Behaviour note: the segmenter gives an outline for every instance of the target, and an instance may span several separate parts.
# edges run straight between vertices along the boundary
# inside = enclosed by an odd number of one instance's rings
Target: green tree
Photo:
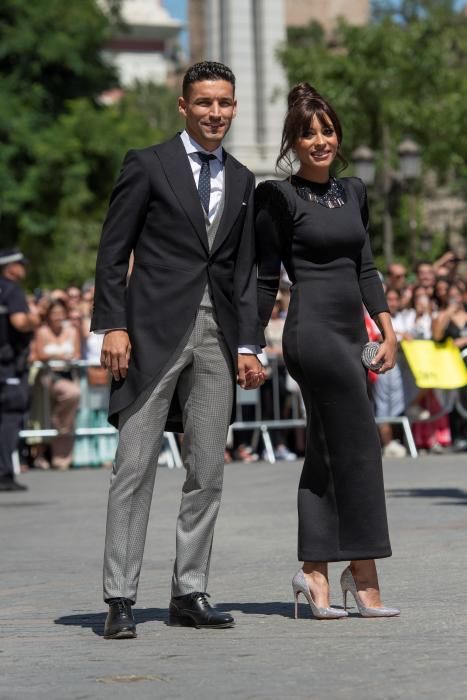
[[[2,244],[18,243],[32,260],[30,280],[31,285],[61,285],[73,280],[81,281],[92,276],[100,230],[112,185],[125,151],[132,147],[142,147],[163,138],[173,130],[176,108],[175,95],[164,87],[138,86],[110,108],[99,103],[99,94],[118,84],[115,73],[102,57],[102,47],[111,34],[113,23],[118,21],[118,1],[108,0],[110,12],[104,16],[94,0],[82,0],[78,3],[65,0],[41,0],[40,4],[25,0],[2,0],[0,11],[0,189],[0,228]]]

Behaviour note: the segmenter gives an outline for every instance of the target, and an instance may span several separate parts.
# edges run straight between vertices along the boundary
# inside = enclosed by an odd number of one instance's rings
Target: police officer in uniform
[[[40,324],[39,315],[29,309],[24,293],[19,285],[20,281],[24,279],[26,272],[25,266],[26,260],[19,249],[0,250],[0,491],[24,491],[27,487],[17,482],[14,477],[12,455],[17,447],[19,433],[24,415],[28,405],[28,368],[27,363],[30,343],[34,329]]]

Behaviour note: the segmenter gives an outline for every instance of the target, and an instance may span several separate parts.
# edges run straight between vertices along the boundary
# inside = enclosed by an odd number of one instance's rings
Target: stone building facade
[[[332,32],[340,18],[351,24],[359,26],[367,24],[370,17],[370,4],[369,0],[328,0],[285,0],[286,13],[286,23],[287,27],[295,27],[307,25],[311,21],[316,21],[320,23],[328,34]]]
[[[121,16],[125,27],[111,39],[105,47],[105,53],[118,70],[122,86],[128,86],[138,81],[144,82],[149,81],[158,84],[166,84],[175,67],[176,43],[182,27],[182,23],[170,15],[160,0],[123,0],[121,7]],[[105,9],[105,0],[98,0],[101,6]]]
[[[286,75],[276,55],[277,49],[286,39],[286,27],[306,25],[312,20],[320,21],[327,32],[331,32],[339,17],[343,17],[352,24],[364,24],[369,19],[369,0],[354,0],[350,3],[345,0],[188,0],[188,22],[190,34],[190,59],[192,63],[205,59],[218,60],[228,64],[237,76],[238,115],[228,136],[228,146],[232,153],[253,170],[260,179],[275,176],[275,160],[279,149],[287,88]]]

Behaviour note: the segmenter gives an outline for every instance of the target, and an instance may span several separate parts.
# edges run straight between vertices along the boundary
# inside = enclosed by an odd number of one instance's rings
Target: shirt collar
[[[180,135],[181,140],[188,155],[195,153],[200,152],[212,155],[216,157],[223,164],[224,157],[222,145],[213,151],[208,151],[202,147],[190,136],[186,130],[183,130]]]

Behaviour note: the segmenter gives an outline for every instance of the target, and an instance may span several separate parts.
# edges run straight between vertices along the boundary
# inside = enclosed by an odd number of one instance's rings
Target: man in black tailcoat
[[[221,497],[225,442],[234,402],[235,379],[245,388],[257,388],[265,379],[255,352],[264,343],[257,318],[253,209],[254,175],[221,147],[236,111],[235,77],[225,65],[206,61],[188,69],[178,107],[186,122],[184,131],[165,143],[127,154],[110,202],[97,259],[95,304],[91,330],[105,332],[101,361],[113,374],[109,419],[121,431],[109,495],[104,566],[104,600],[110,605],[104,633],[107,638],[135,637],[136,631],[131,609],[136,597],[157,462],[164,430],[184,432],[182,453],[186,474],[176,532],[176,553],[169,610],[169,624],[202,627],[231,627],[234,618],[210,605],[206,592],[213,534]],[[133,251],[135,261],[127,287],[128,260]]]

